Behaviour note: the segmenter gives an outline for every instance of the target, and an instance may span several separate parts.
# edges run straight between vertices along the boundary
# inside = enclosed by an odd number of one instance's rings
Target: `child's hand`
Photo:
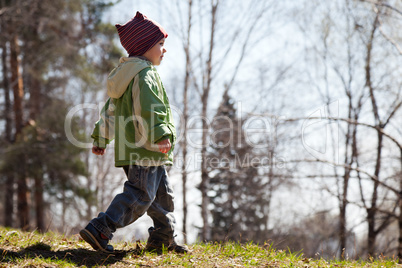
[[[157,144],[159,148],[160,152],[165,153],[169,152],[169,151],[171,148],[171,144],[169,139],[164,139],[166,140],[163,140],[158,143]]]
[[[94,153],[96,155],[104,155],[105,151],[105,150],[106,149],[102,148],[96,146],[93,146],[92,149],[92,153]]]

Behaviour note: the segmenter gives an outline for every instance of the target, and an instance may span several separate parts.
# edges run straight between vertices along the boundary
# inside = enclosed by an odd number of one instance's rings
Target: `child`
[[[189,249],[184,245],[178,245],[173,239],[175,219],[173,213],[174,208],[172,188],[169,183],[165,165],[173,165],[173,147],[176,137],[176,133],[168,100],[166,93],[155,67],[160,64],[166,51],[164,44],[165,39],[168,35],[158,23],[137,12],[135,17],[123,25],[116,25],[121,43],[130,56],[120,58],[120,64],[108,75],[107,90],[109,97],[101,112],[101,118],[95,125],[95,129],[91,136],[94,140],[92,152],[97,155],[103,155],[107,144],[114,138],[115,142],[115,167],[123,167],[128,179],[124,185],[123,193],[119,194],[113,199],[106,212],[102,212],[87,225],[80,233],[81,237],[95,249],[107,253],[113,253],[113,247],[108,244],[117,228],[121,228],[132,223],[146,212],[152,218],[154,226],[149,228],[149,236],[146,249],[160,252],[163,247],[171,251],[185,253]]]

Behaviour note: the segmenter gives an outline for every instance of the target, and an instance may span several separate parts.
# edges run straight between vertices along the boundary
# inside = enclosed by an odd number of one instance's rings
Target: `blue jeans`
[[[140,217],[146,212],[150,216],[153,221],[154,225],[152,233],[152,239],[167,242],[171,241],[173,238],[175,219],[173,214],[174,206],[173,202],[174,196],[171,188],[166,170],[164,166],[145,167],[133,165],[124,167],[128,180],[125,182],[123,192],[115,196],[111,203],[106,211],[99,213],[98,217],[91,220],[90,223],[99,231],[110,239],[113,237],[112,233],[118,228],[124,227],[132,223]]]

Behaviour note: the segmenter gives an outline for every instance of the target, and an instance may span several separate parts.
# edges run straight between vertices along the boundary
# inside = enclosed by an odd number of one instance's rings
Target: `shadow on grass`
[[[75,266],[79,266],[84,265],[88,267],[100,266],[113,264],[119,262],[124,266],[124,258],[129,255],[141,255],[142,253],[141,249],[125,250],[117,250],[112,254],[107,254],[91,250],[80,248],[75,248],[53,251],[50,246],[44,243],[38,243],[25,248],[17,252],[0,248],[0,265],[6,263],[14,263],[20,260],[23,261],[23,260],[39,258],[44,259],[50,259],[55,262],[60,261],[64,261],[74,265]]]

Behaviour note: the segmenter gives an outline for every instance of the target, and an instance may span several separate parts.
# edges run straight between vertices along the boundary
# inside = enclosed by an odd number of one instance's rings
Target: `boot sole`
[[[109,254],[113,253],[113,251],[109,251],[101,247],[101,246],[95,237],[90,232],[85,229],[82,229],[79,233],[82,238],[96,250],[105,253]]]

